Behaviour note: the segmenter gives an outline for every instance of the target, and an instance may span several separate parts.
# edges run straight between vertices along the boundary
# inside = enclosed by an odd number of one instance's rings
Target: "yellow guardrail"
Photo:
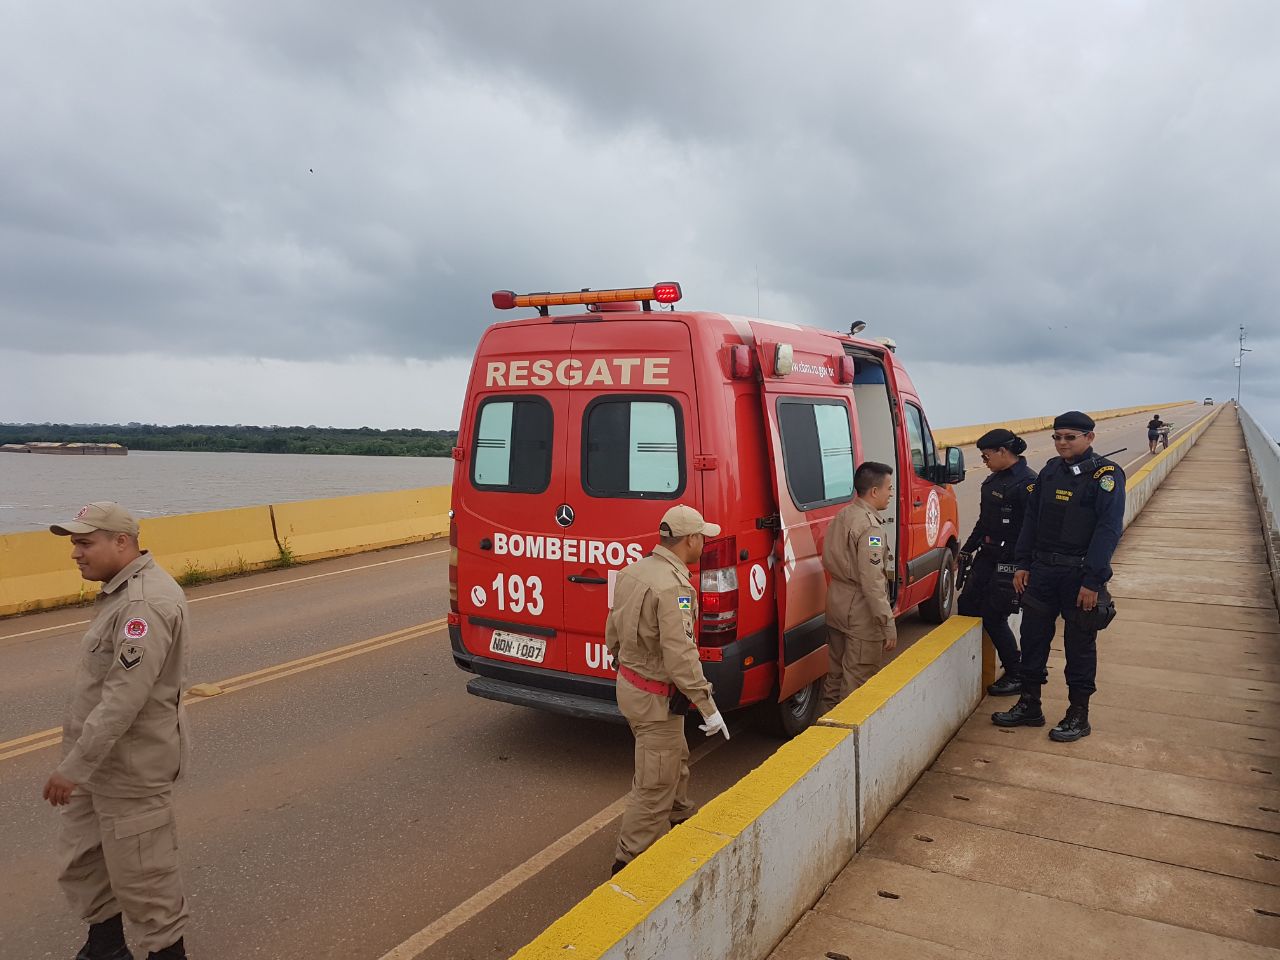
[[[448,533],[449,485],[406,490],[159,517],[141,520],[140,540],[165,570],[185,584],[291,563],[344,555],[437,538]],[[96,595],[100,586],[83,581],[71,560],[69,540],[41,531],[0,535],[0,617],[86,601]]]
[[[942,446],[964,446],[972,443],[992,429],[1004,428],[1018,434],[1047,430],[1052,427],[1054,415],[932,430],[936,445]],[[1191,403],[1195,401],[1177,401],[1088,412],[1095,421],[1120,417],[1143,412],[1154,412]]]

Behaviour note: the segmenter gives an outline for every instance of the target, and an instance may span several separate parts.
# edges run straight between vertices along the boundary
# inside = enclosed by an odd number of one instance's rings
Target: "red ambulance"
[[[449,634],[456,665],[476,675],[467,689],[478,696],[577,716],[621,721],[614,695],[615,670],[602,638],[614,577],[656,545],[659,518],[674,503],[690,504],[723,530],[708,544],[693,578],[699,589],[698,651],[723,711],[756,704],[770,727],[792,736],[815,720],[827,659],[822,539],[833,516],[852,499],[854,467],[866,459],[894,464],[897,497],[887,512],[897,570],[891,593],[897,615],[919,606],[925,619],[939,623],[952,613],[959,534],[954,484],[965,476],[961,450],[936,448],[917,391],[889,344],[789,323],[673,308],[682,295],[677,283],[644,288],[518,296],[506,290],[492,295],[496,308],[536,307],[538,314],[489,326],[478,345],[462,415],[452,491]]]

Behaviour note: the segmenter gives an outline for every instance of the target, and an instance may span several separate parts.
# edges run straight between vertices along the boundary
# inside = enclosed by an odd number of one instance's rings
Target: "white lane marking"
[[[449,550],[420,554],[352,567],[341,570],[291,579],[202,597],[190,598],[187,603],[193,603],[232,596],[344,574],[417,559],[446,555]],[[90,623],[91,619],[86,619],[8,635],[0,636],[0,642],[46,632],[65,629]]]
[[[384,955],[379,960],[411,960],[535,876],[558,859],[578,846],[619,816],[625,808],[625,795],[599,812],[475,894]],[[690,767],[727,742],[719,736],[691,752],[689,763]]]

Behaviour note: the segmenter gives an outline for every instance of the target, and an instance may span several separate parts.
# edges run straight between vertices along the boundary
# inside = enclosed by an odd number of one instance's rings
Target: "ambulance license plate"
[[[496,653],[540,664],[545,657],[546,647],[546,640],[495,629],[490,644],[490,651]]]

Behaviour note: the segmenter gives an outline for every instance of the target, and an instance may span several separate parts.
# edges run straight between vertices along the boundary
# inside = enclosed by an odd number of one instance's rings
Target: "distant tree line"
[[[196,425],[160,426],[138,423],[120,424],[0,424],[0,443],[65,442],[119,443],[133,450],[168,451],[187,451],[447,457],[456,443],[457,431],[409,429],[380,430],[368,427],[354,429],[308,426],[256,426]]]

